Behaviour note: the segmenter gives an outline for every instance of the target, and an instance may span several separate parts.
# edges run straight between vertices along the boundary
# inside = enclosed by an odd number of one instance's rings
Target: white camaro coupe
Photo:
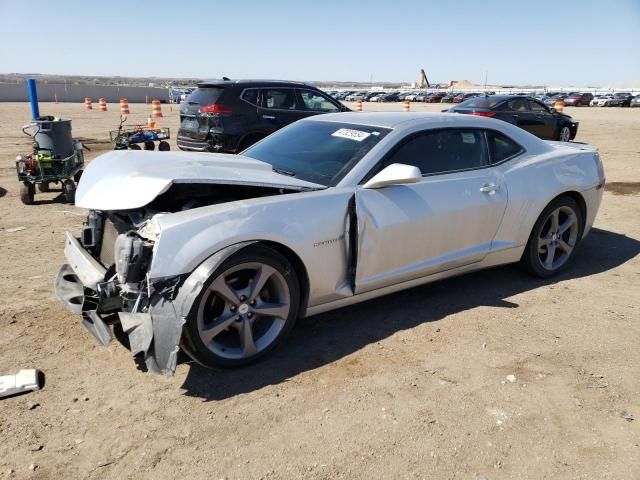
[[[470,115],[414,113],[343,113],[309,117],[276,132],[237,156],[222,154],[116,151],[99,156],[87,168],[78,187],[76,205],[90,210],[80,237],[67,233],[65,252],[68,263],[62,266],[55,283],[57,296],[68,309],[82,316],[82,322],[99,343],[107,344],[112,336],[109,323],[120,322],[129,339],[133,355],[143,355],[151,372],[173,373],[180,348],[206,366],[237,366],[256,360],[280,344],[298,317],[310,316],[414,286],[495,265],[519,262],[530,272],[541,277],[552,276],[570,264],[583,237],[589,232],[600,205],[605,180],[602,163],[596,149],[584,144],[544,141],[504,121]]]

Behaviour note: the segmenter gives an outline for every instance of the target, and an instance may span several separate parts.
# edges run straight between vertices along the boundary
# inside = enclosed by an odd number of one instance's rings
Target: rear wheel
[[[49,182],[44,182],[37,184],[38,190],[41,192],[47,192],[51,189],[50,188]]]
[[[129,147],[130,150],[141,150],[141,147],[137,144],[131,144]]]
[[[582,236],[584,228],[583,212],[575,200],[567,196],[561,196],[550,203],[541,214],[534,226],[521,260],[521,264],[531,273],[543,279],[554,275],[566,267],[573,258]]]
[[[294,270],[288,260],[276,251],[266,247],[258,246],[242,250],[225,261],[211,276],[192,308],[185,327],[185,351],[197,361],[206,366],[234,367],[251,363],[277,346],[291,329],[297,317],[300,294],[298,281]]]
[[[63,182],[62,189],[65,199],[67,203],[74,203],[75,199],[75,193],[76,189],[75,184],[72,179],[68,179]]]
[[[32,204],[34,200],[35,190],[35,185],[30,183],[22,183],[20,190],[20,197],[23,204],[28,205]]]
[[[161,151],[169,151],[170,149],[170,145],[168,142],[164,141],[160,141],[158,145],[158,150]]]
[[[144,150],[151,151],[155,150],[155,143],[152,141],[145,141],[144,144]]]

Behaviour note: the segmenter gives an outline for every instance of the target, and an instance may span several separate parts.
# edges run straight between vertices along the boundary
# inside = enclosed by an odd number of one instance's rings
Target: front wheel
[[[291,329],[297,317],[300,299],[300,290],[296,274],[289,261],[278,252],[268,247],[257,246],[243,249],[221,264],[208,281],[192,308],[185,326],[184,350],[198,362],[209,367],[235,367],[253,362],[277,346]]]
[[[568,265],[574,256],[583,234],[584,226],[583,212],[575,200],[567,196],[561,196],[550,203],[541,214],[535,224],[530,236],[521,260],[522,266],[532,274],[545,279],[556,274]]]
[[[571,132],[570,128],[566,125],[565,125],[560,128],[560,130],[558,136],[558,140],[561,141],[566,142],[570,141],[571,133]]]

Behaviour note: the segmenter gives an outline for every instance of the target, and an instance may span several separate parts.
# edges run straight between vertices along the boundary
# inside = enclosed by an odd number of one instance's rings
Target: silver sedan
[[[66,262],[56,280],[56,294],[68,309],[81,316],[84,325],[99,343],[107,345],[112,336],[109,322],[118,321],[129,336],[132,354],[144,356],[150,371],[173,373],[180,348],[206,366],[238,366],[254,361],[279,345],[299,317],[318,314],[407,288],[496,265],[519,262],[528,272],[543,278],[553,275],[570,265],[584,236],[589,232],[600,205],[605,179],[598,151],[590,145],[544,141],[503,121],[470,115],[411,113],[342,113],[307,118],[278,131],[237,156],[179,152],[114,151],[97,158],[86,168],[75,198],[78,206],[90,209],[83,231],[67,235],[65,247]]]

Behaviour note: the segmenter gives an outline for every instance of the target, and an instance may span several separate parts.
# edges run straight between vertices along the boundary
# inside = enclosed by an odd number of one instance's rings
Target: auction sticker
[[[371,135],[370,133],[353,129],[342,128],[331,134],[333,135],[331,136],[344,138],[353,140],[361,142]]]

